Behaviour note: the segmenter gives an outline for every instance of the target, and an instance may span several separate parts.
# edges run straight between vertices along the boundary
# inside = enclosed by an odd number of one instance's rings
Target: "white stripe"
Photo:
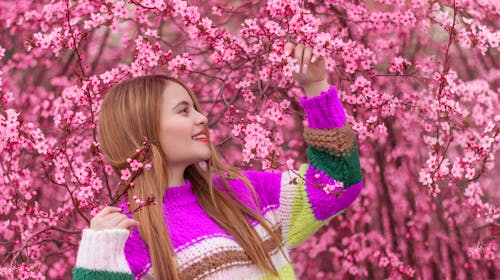
[[[228,267],[224,267],[231,265],[231,264],[227,264],[218,268],[206,272],[205,274],[197,276],[195,279],[219,280],[234,279],[260,279],[265,276],[266,276],[266,272],[262,270],[256,265],[252,263],[242,263],[239,265],[232,264],[234,266]],[[278,271],[285,267],[288,263],[279,249],[276,249],[271,256],[272,261]],[[288,258],[290,258],[287,250],[284,247],[284,250]]]
[[[214,233],[216,234],[212,234],[200,236],[190,241],[189,241],[182,245],[176,248],[175,249],[176,254],[177,253],[188,248],[194,244],[200,242],[200,240],[202,240],[219,237],[223,237],[230,238],[230,235],[226,233]]]
[[[179,267],[183,268],[188,266],[195,262],[200,261],[200,257],[206,257],[207,254],[214,254],[221,251],[233,250],[240,251],[244,251],[242,247],[232,238],[223,236],[219,237],[209,237],[205,236],[205,239],[188,247],[185,245],[193,243],[191,241],[183,245],[184,249],[176,253],[176,256],[179,262]],[[258,235],[264,240],[271,237],[262,225],[259,224],[254,227]],[[275,220],[275,211],[270,209],[264,216],[264,218],[269,220],[274,227],[276,225]]]
[[[227,250],[244,252],[243,248],[226,233],[219,233],[217,234],[205,235],[189,241],[175,249],[176,253],[176,257],[179,263],[179,270],[189,266],[194,263],[199,262],[201,257],[206,257],[207,253],[211,255],[221,251],[227,251]],[[264,275],[262,271],[254,264],[241,262],[240,265],[246,266],[231,267],[222,271],[216,272],[213,277],[211,274],[207,279],[240,279],[242,275],[258,275]],[[273,228],[279,223],[277,205],[269,205],[264,210],[264,218],[271,222]],[[271,258],[275,264],[278,270],[284,267],[287,263],[280,250],[276,248],[273,252]],[[269,235],[263,226],[258,224],[254,227],[261,238],[265,239],[269,238]],[[140,279],[153,279],[152,273],[153,269],[148,265],[146,274]],[[290,258],[287,249],[283,248],[288,258]],[[234,265],[237,263],[230,263],[220,267]],[[248,271],[243,274],[242,271]]]
[[[125,244],[130,232],[126,229],[110,229],[97,231],[89,229],[83,229],[82,238],[78,251],[76,263],[76,267],[92,270],[106,270],[111,272],[132,273],[125,258],[124,249]]]
[[[289,184],[295,177],[298,182],[300,180],[299,176],[293,172],[287,171],[282,173],[281,183],[280,200],[280,209],[279,214],[282,226],[283,241],[286,241],[286,236],[288,235],[293,207],[293,203],[296,193],[297,189],[297,185],[293,184]]]

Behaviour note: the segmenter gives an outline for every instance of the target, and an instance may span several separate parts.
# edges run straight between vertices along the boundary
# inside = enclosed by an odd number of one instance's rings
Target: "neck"
[[[180,186],[185,184],[186,182],[184,178],[184,174],[186,167],[187,166],[176,166],[178,167],[173,167],[169,168],[168,172],[168,176],[169,180],[168,183],[168,187],[175,186]]]

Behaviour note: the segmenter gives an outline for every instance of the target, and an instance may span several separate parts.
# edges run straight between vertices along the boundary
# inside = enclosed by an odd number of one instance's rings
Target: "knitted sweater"
[[[332,218],[341,213],[358,197],[362,188],[362,177],[356,138],[346,121],[345,114],[337,94],[337,90],[332,86],[328,91],[312,98],[302,98],[300,102],[307,116],[308,125],[303,134],[308,147],[306,152],[310,163],[301,165],[297,172],[276,172],[244,171],[243,173],[251,182],[257,193],[263,216],[271,223],[273,230],[283,237],[286,258],[289,258],[288,250],[301,244]],[[169,187],[163,197],[164,215],[175,252],[181,279],[277,279],[268,275],[253,263],[235,240],[206,214],[198,203],[190,183],[187,179],[183,186]],[[151,262],[147,247],[134,226],[131,231],[123,229],[114,229],[98,231],[84,229],[73,274],[74,279],[153,279]],[[254,226],[280,275],[279,279],[295,279],[293,267],[285,258],[279,249],[271,242],[268,234],[260,224],[252,220]],[[245,187],[241,179],[227,181],[231,188],[245,203],[249,202]],[[215,178],[213,183],[220,186],[220,181]]]

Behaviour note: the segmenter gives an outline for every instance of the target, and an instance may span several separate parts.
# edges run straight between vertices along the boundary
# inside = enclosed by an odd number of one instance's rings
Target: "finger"
[[[119,213],[111,213],[113,214],[109,214],[106,216],[98,217],[94,217],[91,221],[91,223],[90,228],[98,230],[112,228],[122,220],[128,218],[124,215]]]
[[[287,56],[291,56],[289,55],[292,54],[295,47],[296,46],[292,43],[288,42],[285,45],[284,50],[286,51],[284,51]]]
[[[114,212],[116,213],[111,213],[105,216],[101,217],[101,219],[107,219],[105,220],[113,219],[117,217],[127,217],[126,215],[118,212]]]
[[[139,222],[133,219],[126,219],[122,221],[117,225],[116,224],[115,228],[127,229],[132,226],[139,226]]]
[[[303,62],[302,73],[305,74],[306,74],[309,67],[310,62],[311,64],[311,59],[313,51],[313,50],[311,47],[307,46],[304,50],[303,58]]]
[[[300,73],[302,64],[303,57],[303,53],[305,46],[304,44],[298,44],[295,48],[294,58],[296,59],[299,67],[296,68],[296,73]]]
[[[119,224],[124,220],[129,218],[125,215],[121,214],[115,216],[114,213],[112,217],[110,214],[109,219],[107,216],[106,222],[109,226],[114,227],[112,228],[117,227],[115,226]]]
[[[311,61],[311,63],[315,63],[318,59],[318,56],[317,55],[313,55]]]
[[[111,213],[113,213],[121,211],[121,209],[117,207],[109,206],[107,206],[103,208],[95,217],[105,216]]]

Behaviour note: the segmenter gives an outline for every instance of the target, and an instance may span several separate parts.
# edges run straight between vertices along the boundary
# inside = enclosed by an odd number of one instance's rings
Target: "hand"
[[[139,222],[133,219],[128,218],[126,215],[121,213],[121,209],[116,207],[107,206],[101,210],[91,221],[90,225],[90,229],[94,230],[117,229],[127,229],[132,226],[138,226]]]
[[[312,85],[324,83],[328,84],[326,80],[326,65],[324,56],[317,57],[313,57],[313,50],[310,46],[306,46],[303,44],[299,44],[295,46],[293,43],[288,42],[285,46],[285,52],[296,59],[299,65],[293,75],[294,79],[304,88],[313,86]]]

